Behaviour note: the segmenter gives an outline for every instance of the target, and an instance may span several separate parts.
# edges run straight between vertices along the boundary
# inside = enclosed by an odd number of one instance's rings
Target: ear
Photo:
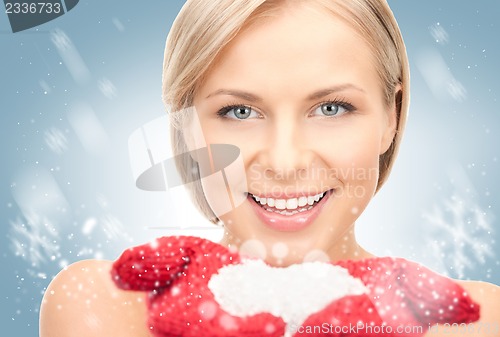
[[[402,88],[400,84],[398,84],[395,89],[395,92],[392,98],[392,102],[388,108],[387,115],[385,121],[384,129],[381,141],[380,151],[380,155],[384,154],[390,147],[393,142],[396,135],[398,131],[398,125],[399,117],[401,106]]]

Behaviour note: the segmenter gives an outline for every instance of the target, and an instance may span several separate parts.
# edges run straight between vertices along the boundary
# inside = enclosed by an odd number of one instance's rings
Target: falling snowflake
[[[445,44],[449,42],[449,36],[445,29],[439,24],[441,23],[437,23],[429,28],[431,34],[435,41],[440,44]]]
[[[87,219],[84,223],[81,230],[84,235],[90,235],[97,224],[97,220],[95,218],[91,217],[92,218]]]
[[[107,78],[103,78],[99,81],[98,85],[99,89],[101,92],[106,98],[111,99],[117,96],[117,90],[113,83],[108,79]]]
[[[54,44],[59,50],[63,51],[71,49],[73,45],[71,41],[64,31],[57,29],[51,33],[51,40]]]
[[[439,99],[450,98],[458,102],[464,102],[467,98],[467,91],[464,85],[454,76],[442,55],[437,49],[422,49],[416,58],[417,67],[434,96]]]
[[[91,76],[89,71],[85,63],[80,54],[71,40],[65,32],[60,29],[55,29],[51,34],[51,39],[68,70],[76,82],[80,84],[85,84],[89,80]]]
[[[447,86],[447,90],[449,94],[452,98],[458,102],[464,102],[467,97],[467,91],[461,82],[460,82],[454,78],[451,78],[448,82]]]
[[[39,217],[35,213],[23,219],[22,217],[10,222],[10,236],[11,249],[16,256],[20,256],[26,261],[30,262],[31,266],[36,268],[46,261],[60,257],[60,247],[58,243],[59,235],[53,224],[48,219]]]
[[[466,270],[473,270],[478,264],[484,265],[488,259],[494,256],[492,247],[495,243],[492,237],[492,216],[489,212],[482,209],[472,196],[473,191],[466,175],[461,169],[452,174],[456,192],[450,198],[445,200],[439,205],[434,205],[432,211],[424,213],[423,217],[427,222],[429,233],[434,239],[426,245],[426,249],[432,256],[438,268],[447,275],[460,278],[464,278]]]
[[[103,231],[109,240],[120,239],[124,239],[132,242],[132,238],[130,236],[125,230],[124,226],[118,218],[111,214],[108,214],[103,216],[100,220],[100,224]]]
[[[123,32],[125,30],[125,26],[123,24],[119,19],[115,17],[115,18],[112,19],[112,21],[115,26],[118,30],[118,31]]]
[[[61,154],[65,152],[68,148],[68,141],[66,137],[62,131],[56,128],[52,128],[46,131],[45,130],[44,138],[45,142],[50,149],[55,153],[57,154]]]
[[[39,82],[41,89],[42,87],[43,92],[45,95],[51,93],[51,89],[49,85],[48,85],[46,81],[42,80],[40,80]]]

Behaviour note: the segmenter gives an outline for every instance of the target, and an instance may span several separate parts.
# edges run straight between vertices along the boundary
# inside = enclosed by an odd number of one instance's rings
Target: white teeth
[[[297,209],[298,205],[298,199],[296,198],[292,198],[294,199],[288,199],[286,202],[286,208],[290,210],[295,209]]]
[[[309,205],[313,205],[315,201],[315,197],[314,196],[311,196],[307,197],[308,206]]]
[[[273,213],[276,213],[284,215],[289,215],[287,216],[298,214],[298,213],[308,211],[312,209],[313,207],[314,206],[309,206],[306,208],[302,208],[298,210],[289,211],[287,210],[279,210],[270,208],[266,208],[266,211]]]
[[[316,195],[307,197],[303,196],[298,198],[282,199],[265,198],[263,197],[253,196],[254,200],[264,206],[266,205],[270,207],[273,207],[280,211],[289,210],[296,210],[299,212],[305,211],[304,206],[310,206],[314,205],[314,203],[319,201],[323,197],[325,193],[321,193]],[[290,212],[286,213],[289,214]]]
[[[286,207],[287,201],[284,199],[279,199],[275,200],[275,205],[274,207],[280,210],[282,210],[286,209]]]

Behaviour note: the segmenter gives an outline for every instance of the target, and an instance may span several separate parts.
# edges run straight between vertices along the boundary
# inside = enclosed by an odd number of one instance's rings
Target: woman
[[[240,148],[245,171],[233,174],[234,184],[215,184],[203,179],[206,170],[196,156],[183,156],[177,165],[186,182],[195,180],[191,190],[195,204],[211,221],[223,224],[225,233],[221,244],[262,258],[272,265],[284,266],[318,257],[329,261],[356,260],[373,257],[357,243],[354,233],[354,222],[387,178],[399,146],[406,117],[409,95],[409,74],[404,44],[392,13],[384,0],[345,1],[339,0],[296,1],[263,0],[241,1],[220,0],[213,1],[190,0],[186,3],[170,32],[166,48],[163,77],[165,101],[174,112],[186,109],[192,114],[172,114],[174,129],[173,138],[175,153],[182,154],[198,148],[197,144],[230,144]],[[117,290],[109,276],[110,261],[82,261],[71,266],[58,275],[45,293],[41,315],[41,336],[149,336],[146,321],[146,308],[143,294]],[[437,327],[428,332],[428,336],[499,336],[492,327],[499,324],[500,292],[496,286],[478,282],[459,282],[472,298],[481,306],[481,319],[466,332],[450,331]],[[220,195],[229,194],[230,211],[220,211]],[[190,127],[194,124],[199,121],[199,129]]]

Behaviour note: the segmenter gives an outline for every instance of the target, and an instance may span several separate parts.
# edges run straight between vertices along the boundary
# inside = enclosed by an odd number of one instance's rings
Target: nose
[[[281,118],[277,119],[270,123],[266,129],[265,141],[263,145],[260,157],[260,163],[265,171],[280,180],[296,180],[298,172],[306,172],[313,161],[313,152],[310,144],[310,140],[306,138],[306,133],[302,124],[298,121],[285,115]]]

